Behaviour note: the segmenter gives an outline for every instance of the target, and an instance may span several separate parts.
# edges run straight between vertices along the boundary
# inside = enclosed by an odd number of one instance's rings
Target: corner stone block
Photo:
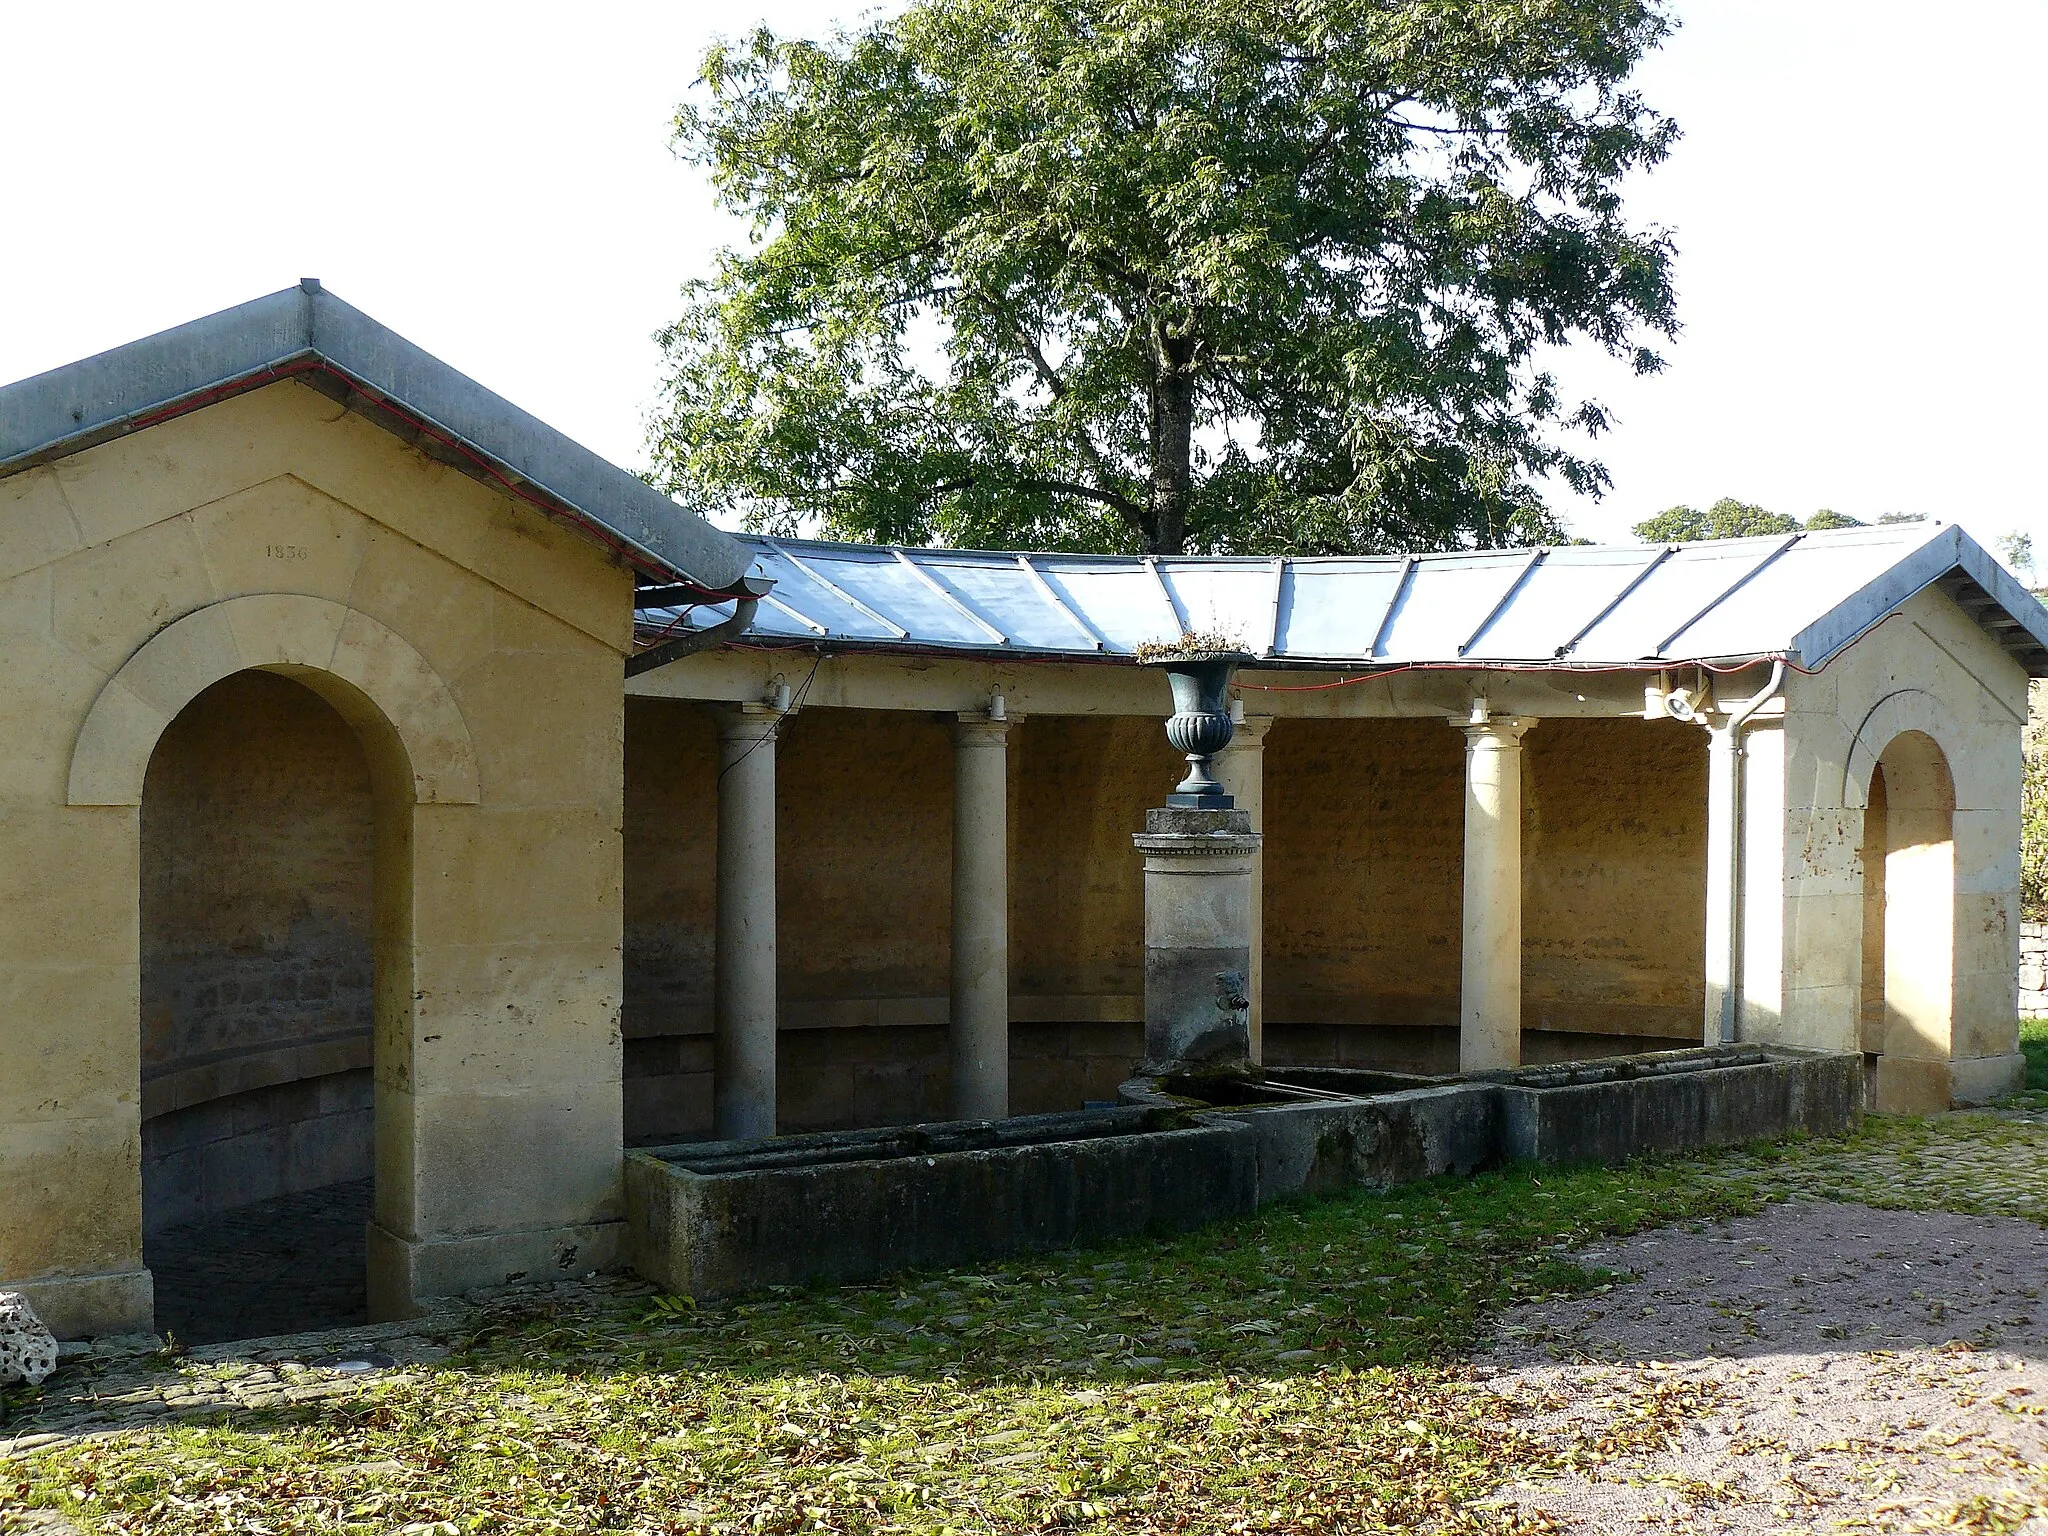
[[[548,1093],[500,1094],[426,1091],[415,1095],[415,1218],[422,1237],[463,1236],[570,1226],[614,1219],[619,1215],[623,1103],[618,1081],[570,1084]]]
[[[82,547],[82,540],[53,473],[46,467],[14,476],[0,483],[0,582],[66,557]]]
[[[16,1288],[13,1280],[119,1271],[139,1266],[141,1229],[139,1113],[132,1105],[125,1114],[0,1126],[0,1162],[15,1193],[0,1213],[0,1289]]]
[[[1885,1054],[1878,1058],[1874,1109],[1881,1114],[1920,1115],[1943,1112],[1953,1107],[1952,1063],[1945,1060],[1916,1060]]]
[[[2016,1052],[2011,1054],[1960,1059],[1952,1063],[1951,1090],[1954,1102],[1959,1105],[1975,1105],[1988,1103],[2020,1090],[2025,1085],[2026,1058]]]
[[[117,543],[84,550],[53,567],[53,630],[58,640],[107,675],[115,673],[147,639],[180,617],[209,605],[215,597],[190,521],[182,517],[133,534]]]
[[[136,962],[139,925],[137,811],[133,803],[106,808],[18,808],[0,820],[0,871],[34,871],[43,878],[0,880],[0,963],[54,967],[133,967]],[[107,1026],[125,1028],[133,1048],[138,1014],[131,1006],[116,1025],[85,1025],[77,1002],[51,1017],[0,1020],[0,1039],[15,1028],[91,1032]]]
[[[134,966],[41,967],[0,963],[0,1057],[7,1065],[0,1073],[0,1117],[15,1123],[119,1118],[136,1114],[139,1092],[136,1074],[138,974]]]
[[[390,1321],[421,1315],[426,1301],[483,1287],[574,1278],[617,1266],[622,1248],[623,1221],[608,1221],[541,1230],[415,1241],[398,1238],[373,1222],[368,1229],[369,1315],[373,1321]]]

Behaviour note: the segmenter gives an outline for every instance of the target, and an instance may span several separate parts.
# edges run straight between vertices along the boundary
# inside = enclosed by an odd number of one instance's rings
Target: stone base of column
[[[20,1292],[49,1331],[60,1340],[100,1338],[155,1331],[153,1278],[146,1266],[132,1269],[83,1275],[0,1280],[0,1290]]]
[[[1938,1113],[1957,1107],[1989,1102],[2024,1087],[2026,1063],[2022,1054],[1948,1060],[1910,1058],[1886,1054],[1877,1057],[1872,1107],[1877,1113],[1911,1115]]]
[[[404,1239],[373,1222],[368,1225],[368,1312],[372,1322],[391,1321],[422,1315],[429,1300],[485,1287],[581,1277],[591,1272],[618,1266],[625,1223],[612,1221],[455,1238]]]
[[[1145,1058],[1139,1075],[1154,1076],[1184,1071],[1251,1073],[1249,1009],[1253,859],[1261,843],[1245,811],[1164,808],[1147,811],[1146,831],[1133,837],[1145,860]]]

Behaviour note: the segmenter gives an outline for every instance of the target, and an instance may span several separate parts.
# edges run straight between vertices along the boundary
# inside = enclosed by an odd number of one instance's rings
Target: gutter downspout
[[[1743,874],[1742,869],[1743,750],[1740,735],[1755,714],[1778,694],[1784,682],[1786,662],[1778,657],[1763,690],[1734,708],[1720,727],[1709,727],[1709,823],[1704,1044],[1732,1043],[1736,1039],[1741,987]]]
[[[684,657],[714,648],[740,636],[751,626],[762,598],[773,585],[771,581],[750,577],[744,580],[745,595],[740,596],[730,617],[707,629],[692,631],[627,659],[624,665],[624,676],[631,678]]]

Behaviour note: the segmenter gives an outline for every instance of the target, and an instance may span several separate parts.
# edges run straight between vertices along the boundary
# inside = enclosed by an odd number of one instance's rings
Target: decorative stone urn
[[[1234,810],[1234,800],[1210,774],[1211,758],[1230,744],[1235,730],[1228,709],[1227,691],[1237,669],[1249,657],[1241,651],[1204,651],[1141,657],[1141,663],[1166,671],[1176,712],[1166,721],[1166,734],[1173,747],[1184,754],[1190,766],[1187,776],[1167,798],[1167,806],[1180,809]]]

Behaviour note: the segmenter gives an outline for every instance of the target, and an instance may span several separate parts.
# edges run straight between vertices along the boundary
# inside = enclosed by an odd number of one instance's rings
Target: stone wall
[[[1265,809],[1266,1012],[1269,1035],[1290,1056],[1289,1035],[1316,1038],[1341,1030],[1456,1026],[1461,964],[1463,737],[1440,720],[1278,721],[1267,737]],[[1698,1039],[1703,1005],[1706,744],[1704,731],[1670,722],[1544,720],[1523,739],[1524,1030],[1689,1041]]]
[[[2019,988],[2019,1009],[2022,1017],[2032,1018],[2048,1017],[2048,924],[2026,922],[2021,924]]]

